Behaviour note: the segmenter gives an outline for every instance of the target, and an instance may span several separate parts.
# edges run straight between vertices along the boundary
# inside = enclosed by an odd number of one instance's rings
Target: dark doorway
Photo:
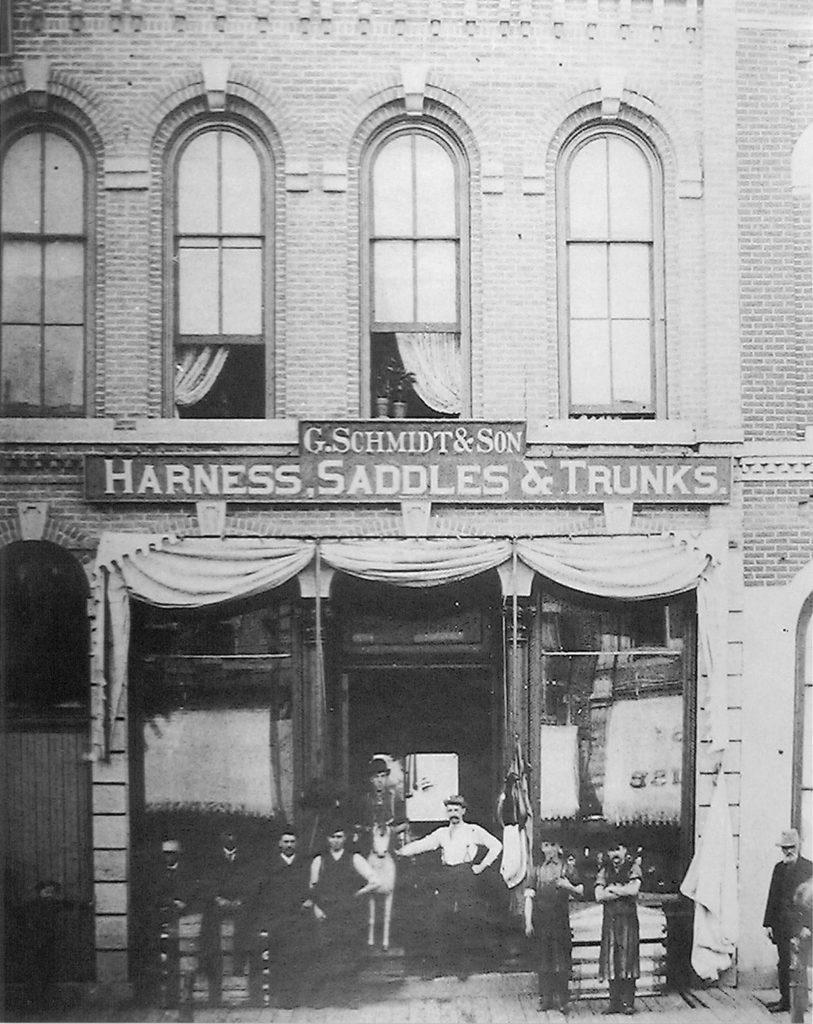
[[[407,753],[453,753],[458,755],[459,788],[469,802],[469,819],[489,824],[493,813],[492,682],[490,673],[485,668],[435,667],[406,666],[358,669],[349,674],[349,754],[351,787],[356,792],[363,786],[368,762],[372,753],[388,753],[401,761]]]
[[[89,717],[89,631],[86,604],[89,591],[85,573],[75,557],[57,545],[41,540],[11,543],[0,552],[1,609],[0,666],[3,718],[2,793],[0,819],[5,840],[4,880],[6,979],[22,999],[22,1008],[40,1008],[55,995],[57,983],[91,981],[95,974]]]

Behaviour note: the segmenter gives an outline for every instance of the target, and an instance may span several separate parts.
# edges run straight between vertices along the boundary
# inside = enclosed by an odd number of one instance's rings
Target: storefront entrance
[[[372,753],[388,753],[403,764],[409,754],[457,754],[458,787],[469,802],[469,817],[488,826],[493,815],[493,697],[489,672],[482,668],[419,667],[404,665],[386,669],[358,669],[348,674],[349,708],[349,757],[351,768],[351,788],[364,786],[366,765]],[[440,777],[437,781],[430,779],[413,779],[415,787],[442,785]],[[405,781],[408,795],[410,782],[408,777]]]
[[[419,767],[423,778],[404,778],[405,795],[409,800],[412,785],[426,793],[430,787],[449,788],[455,771],[444,766],[451,754],[456,757],[457,787],[469,801],[469,818],[491,828],[501,781],[503,744],[502,664],[499,655],[499,591],[497,580],[488,576],[459,584],[429,588],[395,588],[339,577],[331,595],[335,626],[332,638],[330,700],[336,757],[350,794],[364,790],[370,757],[380,752],[394,757],[408,773]],[[415,802],[415,827],[428,826],[433,819],[420,817],[428,812]],[[448,755],[444,758],[416,760],[412,755]],[[437,793],[441,801],[449,792]]]

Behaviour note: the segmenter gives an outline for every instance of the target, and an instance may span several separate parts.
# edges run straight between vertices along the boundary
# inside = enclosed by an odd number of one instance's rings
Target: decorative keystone
[[[201,536],[223,537],[225,532],[227,505],[226,501],[220,500],[205,500],[196,502],[196,513],[200,530]]]
[[[22,71],[26,97],[30,106],[34,109],[40,110],[45,109],[47,103],[49,71],[50,64],[46,58],[31,58],[22,61]]]
[[[49,503],[44,502],[18,502],[18,511],[21,539],[25,541],[38,541],[43,539],[49,510]]]
[[[603,120],[612,120],[618,117],[624,89],[625,70],[615,67],[611,67],[602,69],[600,77],[601,109],[601,116]]]
[[[406,64],[401,66],[401,79],[403,84],[406,113],[412,116],[419,116],[423,113],[428,71],[428,64]]]
[[[401,501],[401,508],[403,531],[404,535],[408,536],[427,537],[428,530],[431,514],[431,502],[422,500]]]
[[[218,57],[202,59],[201,65],[204,87],[206,94],[209,110],[213,112],[225,110],[229,69],[229,60]]]

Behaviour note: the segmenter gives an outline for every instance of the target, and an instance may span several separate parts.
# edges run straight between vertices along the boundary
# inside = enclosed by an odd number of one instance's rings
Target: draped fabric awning
[[[126,686],[130,628],[129,603],[132,598],[163,607],[203,607],[254,595],[281,586],[314,561],[362,579],[409,587],[435,586],[463,580],[494,568],[512,564],[514,556],[545,577],[578,591],[623,600],[638,600],[665,596],[697,588],[699,648],[707,686],[703,702],[708,715],[713,749],[722,750],[726,745],[726,591],[719,567],[721,538],[717,530],[699,534],[670,534],[601,537],[539,538],[524,540],[469,538],[391,538],[328,540],[266,537],[182,538],[167,534],[103,534],[93,575],[96,618],[92,646],[92,676],[95,686],[94,745],[103,756],[109,756],[109,731],[104,723],[115,721]]]

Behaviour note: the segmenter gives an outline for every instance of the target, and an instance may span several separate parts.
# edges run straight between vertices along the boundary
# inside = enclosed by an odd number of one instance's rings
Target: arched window
[[[265,198],[271,178],[270,158],[254,136],[235,124],[206,125],[185,136],[176,150],[172,179],[173,185],[171,217],[173,226],[170,264],[174,290],[171,384],[173,414],[191,418],[262,418],[273,414],[273,363],[270,347],[270,269],[269,265],[270,207]]]
[[[81,566],[68,552],[49,542],[25,541],[11,544],[0,551],[0,574],[3,578],[4,629],[3,634],[5,675],[4,682],[5,698],[11,722],[20,718],[53,719],[87,717],[89,704],[89,631],[86,608],[88,584]]]
[[[601,126],[579,133],[564,149],[559,167],[559,257],[561,362],[564,370],[563,414],[650,417],[665,414],[662,195],[660,165],[649,147],[638,137],[619,128]]]
[[[13,135],[3,153],[2,182],[2,290],[0,297],[2,336],[0,343],[0,409],[3,416],[83,416],[85,412],[85,390],[88,310],[92,308],[88,291],[89,222],[87,189],[88,169],[85,156],[74,141],[57,128],[44,126]]]
[[[428,124],[417,127],[396,125],[379,137],[369,154],[366,179],[366,243],[369,340],[368,360],[370,408],[379,415],[406,415],[419,418],[458,417],[468,406],[468,248],[466,210],[468,187],[467,167],[461,150],[445,135]]]

